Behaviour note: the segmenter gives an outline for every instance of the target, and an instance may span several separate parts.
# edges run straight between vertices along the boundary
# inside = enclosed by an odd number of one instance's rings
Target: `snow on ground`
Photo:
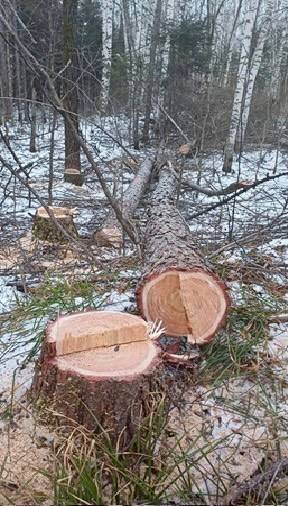
[[[248,285],[260,296],[267,297],[269,288],[261,282],[266,277],[269,282],[287,288],[287,269],[288,259],[287,220],[288,176],[267,183],[245,193],[234,202],[207,213],[207,208],[225,197],[209,197],[189,191],[182,191],[178,205],[187,218],[195,240],[201,244],[208,256],[215,250],[222,249],[217,262],[231,268],[231,277],[228,282],[235,304],[245,303],[245,279],[242,267],[254,271],[257,266],[258,277]],[[240,404],[261,397],[259,388],[247,380],[232,383],[211,392],[199,387],[196,391],[187,390],[181,410],[173,410],[169,420],[171,432],[176,429],[178,441],[183,431],[183,446],[191,445],[191,457],[213,441],[217,447],[207,466],[201,459],[202,466],[195,480],[211,494],[215,494],[215,482],[221,488],[213,473],[217,466],[225,468],[223,480],[226,484],[230,474],[247,477],[256,469],[267,449],[265,445],[270,436],[268,418],[263,425],[263,412],[257,413],[257,424],[251,413],[248,419],[240,411]],[[24,358],[33,348],[35,335],[41,333],[49,316],[39,319],[33,317],[22,322],[22,332],[11,327],[9,331],[1,318],[7,316],[26,296],[18,292],[13,283],[16,279],[6,270],[12,266],[20,274],[29,274],[32,263],[24,261],[29,255],[30,233],[33,216],[39,204],[29,190],[10,177],[9,171],[3,167],[0,171],[0,294],[0,401],[8,403],[12,384],[16,398],[20,398],[29,385],[33,371],[33,362],[21,369]],[[100,184],[82,155],[82,166],[86,176],[82,189],[63,182],[64,152],[64,137],[63,126],[59,120],[55,138],[53,204],[69,206],[74,209],[75,224],[81,237],[90,236],[104,218],[107,206]],[[222,153],[204,154],[196,171],[189,160],[185,162],[185,177],[201,186],[216,189],[224,188],[238,180],[252,182],[274,174],[276,164],[278,173],[287,171],[288,155],[268,148],[260,150],[250,150],[234,161],[232,174],[222,175]],[[133,175],[122,163],[123,154],[120,147],[96,127],[97,123],[128,146],[127,125],[124,116],[117,120],[117,130],[114,118],[88,119],[82,123],[82,132],[89,140],[111,191],[120,172],[125,178],[125,188]],[[49,152],[49,122],[46,122],[37,140],[38,152],[34,154],[29,153],[29,131],[26,125],[20,129],[10,127],[11,144],[24,167],[28,163],[29,184],[42,198],[47,199]],[[274,324],[270,326],[269,357],[283,361],[274,365],[274,373],[287,380],[288,373],[287,342],[288,329],[286,324]],[[96,291],[91,300],[94,306],[109,310],[131,311],[135,308],[133,288],[117,289],[103,290],[101,294]],[[108,269],[119,253],[102,250],[98,257]],[[120,282],[137,277],[139,273],[127,266],[117,273]],[[278,399],[282,414],[286,415],[286,390]],[[35,250],[35,260],[51,270],[53,259],[45,262]],[[75,294],[75,307],[81,309],[85,304],[84,298]],[[76,263],[71,255],[71,263],[66,259],[66,271],[76,269]],[[77,269],[90,273],[93,266],[79,264]],[[15,165],[7,149],[1,155]],[[267,266],[263,268],[256,262],[264,256]],[[167,444],[171,450],[176,439],[171,437]],[[203,481],[203,469],[212,479]],[[127,254],[133,257],[133,251],[128,244]],[[59,265],[55,266],[55,280],[57,280]],[[256,233],[249,241],[240,242],[252,234]],[[200,217],[190,218],[198,212],[204,212]],[[273,226],[265,229],[273,217]],[[224,450],[223,440],[229,441]],[[15,257],[15,251],[20,251],[21,255]],[[15,369],[17,373],[12,382]]]

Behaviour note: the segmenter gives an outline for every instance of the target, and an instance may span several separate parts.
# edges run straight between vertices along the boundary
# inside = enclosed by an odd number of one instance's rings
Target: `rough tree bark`
[[[63,25],[64,47],[64,59],[65,71],[63,104],[67,113],[64,118],[65,128],[65,167],[64,180],[78,186],[83,183],[81,172],[80,155],[80,144],[76,135],[70,125],[70,122],[72,122],[77,133],[79,129],[77,111],[78,113],[78,95],[77,90],[78,68],[78,60],[76,46],[76,33],[77,11],[77,0],[63,0]]]
[[[142,196],[149,182],[150,177],[153,165],[153,160],[147,159],[141,164],[137,174],[134,178],[125,192],[124,192],[122,204],[122,211],[123,217],[127,220],[131,220],[140,202]],[[105,222],[101,231],[95,233],[95,237],[96,241],[99,246],[107,246],[120,247],[123,242],[123,234],[121,225],[117,219],[113,210],[111,210]],[[118,205],[121,205],[120,201]]]
[[[65,425],[71,425],[71,419],[93,430],[105,430],[113,441],[120,439],[120,445],[125,447],[143,418],[149,414],[154,400],[152,393],[159,391],[159,380],[161,376],[162,364],[160,349],[149,337],[148,326],[141,318],[123,313],[99,311],[88,311],[60,317],[53,323],[48,324],[32,387],[33,397],[62,416],[57,420]]]
[[[160,170],[158,185],[152,196],[149,221],[147,226],[145,240],[143,277],[140,281],[136,290],[137,303],[141,314],[145,319],[153,321],[162,320],[162,325],[168,335],[176,336],[187,335],[190,342],[202,344],[210,340],[219,328],[223,325],[229,303],[229,298],[225,285],[212,271],[210,266],[205,262],[197,252],[188,227],[186,223],[175,206],[175,198],[177,183],[177,175],[170,162],[166,162]]]

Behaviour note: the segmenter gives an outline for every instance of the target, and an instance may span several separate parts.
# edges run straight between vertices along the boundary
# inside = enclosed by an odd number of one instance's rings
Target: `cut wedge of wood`
[[[47,344],[49,348],[49,356],[55,355],[59,356],[79,352],[91,350],[99,348],[148,340],[148,332],[147,323],[140,318],[136,316],[124,313],[105,311],[87,311],[89,312],[78,313],[60,317],[54,323],[50,324],[47,334]]]

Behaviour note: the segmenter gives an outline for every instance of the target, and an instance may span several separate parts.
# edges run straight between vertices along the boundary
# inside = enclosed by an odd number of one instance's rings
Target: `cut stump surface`
[[[126,444],[144,416],[148,414],[151,406],[152,398],[151,393],[158,391],[160,374],[162,366],[159,347],[149,338],[147,324],[140,318],[130,314],[104,311],[89,311],[60,317],[53,323],[48,324],[32,387],[32,394],[47,406],[52,407],[55,411],[64,416],[63,421],[69,426],[69,418],[91,429],[102,428],[110,433],[111,438],[117,438],[121,435],[122,444]]]
[[[84,182],[84,175],[80,172],[78,170],[74,169],[70,168],[72,169],[66,169],[64,173],[64,181],[67,183],[74,184],[72,185],[78,186],[82,186]]]

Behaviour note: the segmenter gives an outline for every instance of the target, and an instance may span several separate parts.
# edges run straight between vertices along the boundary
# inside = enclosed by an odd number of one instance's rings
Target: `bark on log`
[[[123,195],[122,210],[123,217],[128,220],[131,220],[139,204],[143,194],[149,182],[153,165],[153,160],[147,159],[141,164],[138,172]],[[112,210],[105,221],[102,230],[96,232],[95,237],[96,242],[99,246],[116,247],[121,247],[123,240],[122,228],[115,215],[114,211]]]
[[[32,226],[32,233],[34,237],[41,240],[50,242],[55,243],[64,243],[68,241],[67,237],[63,233],[56,225],[51,219],[46,210],[42,207],[37,209],[36,214],[34,218],[34,222]],[[77,231],[74,224],[73,219],[73,210],[68,208],[62,207],[48,207],[54,215],[56,219],[61,225],[68,234],[73,237],[77,237]]]
[[[68,426],[75,421],[91,430],[102,429],[108,432],[114,442],[121,436],[121,447],[126,445],[144,417],[148,415],[155,398],[151,394],[159,391],[159,381],[162,368],[161,349],[150,339],[147,324],[139,317],[123,313],[99,311],[87,311],[60,317],[54,322],[47,325],[45,336],[32,387],[32,395],[41,405],[48,406],[61,415],[60,422]]]
[[[219,328],[223,325],[230,299],[224,284],[211,269],[210,265],[203,260],[197,252],[188,226],[175,206],[175,199],[177,183],[177,175],[170,162],[163,165],[159,174],[159,183],[152,196],[149,219],[146,231],[144,255],[144,274],[137,287],[136,294],[138,307],[142,316],[149,321],[161,320],[167,335],[178,336],[187,335],[190,342],[201,344],[205,343],[211,339]]]

